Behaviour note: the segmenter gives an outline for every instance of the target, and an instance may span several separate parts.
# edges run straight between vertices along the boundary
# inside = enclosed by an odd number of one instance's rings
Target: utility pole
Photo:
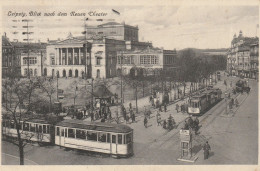
[[[34,26],[29,26],[29,22],[33,21],[32,20],[24,19],[26,20],[22,20],[22,22],[26,22],[27,23],[26,26],[24,26],[22,27],[27,29],[27,30],[26,32],[22,32],[22,34],[26,34],[27,35],[27,39],[22,39],[25,41],[27,41],[27,46],[28,50],[27,48],[28,51],[27,56],[28,54],[27,61],[28,73],[28,77],[30,80],[30,59],[29,61],[30,49],[29,44],[32,39],[29,39],[29,34],[33,34],[33,32],[29,32],[29,28],[31,28]]]
[[[59,93],[58,89],[59,91],[58,86],[58,71],[57,74],[57,100],[59,103],[58,91]]]
[[[120,55],[121,61],[120,59],[121,69],[121,104],[123,104],[123,95],[122,82],[122,73],[123,75],[122,66],[123,56],[123,52],[121,52],[121,57]]]

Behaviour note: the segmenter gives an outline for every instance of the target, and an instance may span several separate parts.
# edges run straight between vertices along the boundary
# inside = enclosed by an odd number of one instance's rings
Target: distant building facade
[[[14,47],[14,52],[16,57],[19,64],[19,69],[20,67],[19,73],[20,73],[22,77],[27,77],[29,74],[30,72],[30,77],[35,77],[44,75],[43,74],[43,62],[45,61],[46,57],[46,43],[32,43],[16,42],[12,42],[12,43]],[[29,49],[29,54],[28,52]]]
[[[60,77],[84,77],[85,73],[86,73],[87,78],[109,78],[117,76],[117,52],[121,51],[139,49],[144,49],[148,47],[152,47],[152,43],[148,42],[138,42],[138,27],[128,26],[130,25],[121,24],[113,22],[109,22],[98,26],[87,27],[87,35],[79,37],[73,37],[70,33],[66,40],[49,41],[46,50],[46,60],[44,63],[44,69],[43,76],[54,76],[58,75]]]
[[[131,69],[131,68],[135,67],[145,69],[146,71],[145,75],[146,74],[150,75],[151,74],[157,69],[171,69],[176,68],[176,61],[177,55],[176,50],[166,50],[155,48],[149,48],[149,47],[143,50],[135,50],[133,51],[129,50],[125,51],[117,52],[117,73],[119,74],[122,72],[123,75],[129,74]]]
[[[87,26],[87,35],[90,37],[96,35],[104,36],[111,39],[121,40],[130,41],[137,41],[138,43],[138,30],[139,32],[138,26],[132,26],[128,25],[123,22],[123,23],[112,22],[108,22],[97,26]]]
[[[15,66],[14,53],[14,48],[10,41],[9,40],[6,36],[5,34],[3,37],[2,35],[2,76],[3,78],[11,76],[8,74],[13,72],[10,72],[13,70],[16,65]]]
[[[251,78],[253,78],[257,79],[259,74],[259,43],[258,41],[256,42],[250,46],[250,72]]]
[[[258,37],[244,37],[242,31],[241,32],[240,30],[238,38],[235,34],[231,43],[231,48],[228,50],[227,55],[227,70],[230,75],[235,75],[239,76],[242,75],[246,77],[251,77],[251,64],[250,48],[252,44],[255,44],[255,42],[258,42]]]

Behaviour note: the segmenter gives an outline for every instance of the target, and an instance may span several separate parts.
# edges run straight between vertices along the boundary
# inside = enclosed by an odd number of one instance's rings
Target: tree
[[[30,107],[31,99],[30,99],[36,87],[31,85],[34,85],[34,81],[32,80],[19,81],[13,78],[10,78],[6,83],[8,84],[1,88],[7,93],[11,95],[9,96],[8,96],[6,100],[11,105],[5,105],[2,103],[3,110],[2,111],[10,116],[10,120],[12,120],[16,126],[15,126],[17,134],[17,139],[11,142],[19,148],[20,160],[20,165],[24,165],[24,148],[29,140],[32,138],[32,135],[26,135],[22,139],[21,134],[23,134],[22,130],[20,129],[21,127],[22,122],[20,121],[26,122],[29,117],[25,115],[29,113]],[[29,101],[27,107],[24,109],[22,109],[23,104],[27,100]]]
[[[43,78],[38,78],[38,85],[44,94],[45,93],[46,93],[49,99],[49,112],[53,111],[52,110],[52,97],[56,91],[56,87],[54,79],[50,78],[49,79]]]

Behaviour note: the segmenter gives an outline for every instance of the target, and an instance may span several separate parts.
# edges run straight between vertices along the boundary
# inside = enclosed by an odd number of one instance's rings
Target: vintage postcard
[[[258,112],[259,62],[259,1],[241,1],[225,3],[221,1],[202,2],[198,1],[147,1],[143,2],[133,1],[42,1],[36,2],[27,0],[2,3],[1,16],[2,51],[1,88],[1,165],[4,167],[12,165],[64,165],[99,166],[106,165],[109,170],[119,165],[142,166],[158,165],[152,169],[164,168],[169,169],[177,165],[181,167],[203,165],[231,166],[238,165],[237,169],[257,169],[259,157],[259,122]],[[240,165],[253,165],[244,168]]]

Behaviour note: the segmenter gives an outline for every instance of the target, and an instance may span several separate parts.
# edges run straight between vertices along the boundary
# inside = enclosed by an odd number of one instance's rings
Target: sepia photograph
[[[12,3],[1,5],[2,62],[1,77],[1,165],[96,165],[251,165],[258,165],[258,142],[259,126],[258,122],[259,52],[259,4],[227,4],[222,3],[208,4],[158,2],[154,4],[129,2],[124,5],[115,0],[96,3],[80,0],[70,4],[61,2],[57,4],[47,3],[31,3],[24,1],[23,5]]]

